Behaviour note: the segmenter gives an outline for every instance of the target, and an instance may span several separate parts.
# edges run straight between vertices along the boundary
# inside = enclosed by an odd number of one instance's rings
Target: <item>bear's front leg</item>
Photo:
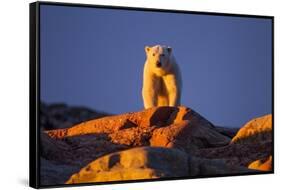
[[[155,81],[156,79],[152,76],[148,77],[144,77],[142,92],[143,101],[145,109],[157,106],[157,94],[155,86]]]
[[[169,101],[169,106],[179,106],[180,104],[180,84],[178,84],[178,79],[177,81],[176,76],[172,75],[167,75],[164,79],[166,88],[167,90],[167,94]]]

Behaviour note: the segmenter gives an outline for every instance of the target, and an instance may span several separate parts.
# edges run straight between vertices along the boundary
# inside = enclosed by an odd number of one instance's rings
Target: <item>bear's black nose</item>
[[[161,62],[159,61],[157,61],[156,65],[157,67],[161,67]]]

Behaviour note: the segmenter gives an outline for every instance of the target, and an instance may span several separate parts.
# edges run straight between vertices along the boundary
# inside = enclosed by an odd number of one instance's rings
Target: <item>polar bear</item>
[[[167,46],[157,45],[151,47],[147,46],[145,47],[146,57],[146,61],[144,66],[143,77],[143,82],[142,95],[145,109],[152,107],[161,106],[179,106],[181,97],[182,83],[181,75],[179,66],[178,66],[172,53],[172,48]]]

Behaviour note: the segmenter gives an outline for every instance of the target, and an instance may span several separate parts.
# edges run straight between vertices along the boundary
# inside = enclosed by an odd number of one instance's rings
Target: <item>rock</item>
[[[86,108],[76,109],[63,105],[45,105],[40,108],[44,113],[41,119],[42,132],[40,140],[41,172],[42,184],[49,185],[66,183],[74,183],[137,179],[146,179],[172,177],[186,177],[249,173],[258,171],[246,168],[254,161],[258,160],[263,163],[272,153],[272,144],[268,122],[256,120],[254,125],[246,125],[244,129],[240,129],[236,136],[231,141],[236,129],[231,129],[220,127],[216,127],[207,120],[191,109],[184,107],[157,107],[135,112],[112,116],[106,116],[89,120],[85,119],[91,117]],[[260,132],[267,135],[259,135]],[[74,124],[78,121],[83,123]],[[260,125],[265,127],[255,127]]]
[[[162,107],[160,108],[153,108],[138,112],[122,114],[123,115],[110,116],[81,123],[70,128],[55,130],[46,131],[49,136],[56,138],[62,138],[72,136],[76,136],[85,134],[106,133],[108,134],[120,131],[126,129],[131,129],[135,127],[142,129],[146,129],[154,125],[158,127],[162,126],[169,123],[169,116],[175,111],[179,108],[173,107]]]
[[[165,127],[155,129],[150,140],[150,146],[159,146],[164,147],[177,148],[183,150],[187,152],[193,152],[194,150],[206,147],[213,147],[222,146],[227,144],[231,141],[228,137],[224,136],[219,133],[203,118],[196,114],[192,115],[191,112],[187,117],[183,118],[183,121],[176,123],[170,125]],[[182,111],[183,112],[187,111],[184,108]]]
[[[226,127],[219,126],[215,126],[216,131],[223,135],[224,135],[232,139],[237,133],[238,132],[240,128]]]
[[[63,164],[59,162],[48,160],[42,157],[40,157],[40,185],[61,185],[74,173],[78,172],[80,168],[79,166],[71,165],[67,164]]]
[[[201,175],[210,175],[251,172],[245,168],[230,168],[221,160],[212,160],[196,158],[192,158],[185,153],[177,149],[156,147],[140,147],[110,154],[100,158],[92,162],[70,177],[65,183],[68,184],[98,182],[114,181],[127,180],[148,179],[172,177],[184,177]]]
[[[269,155],[272,155],[272,118],[271,114],[249,121],[246,125],[242,127],[234,137],[229,145],[215,148],[205,148],[198,150],[194,154],[200,157],[211,159],[226,159],[227,163],[232,165],[248,167],[249,164],[256,160],[263,160],[269,157]]]
[[[189,161],[190,165],[190,169],[189,176],[195,177],[196,176],[216,176],[221,175],[240,174],[250,174],[254,172],[255,171],[250,170],[245,167],[241,166],[237,166],[228,164],[225,159],[207,159],[191,156]]]
[[[69,137],[62,139],[54,139],[43,133],[40,138],[40,155],[41,159],[40,166],[40,179],[41,185],[46,185],[63,184],[72,174],[77,172],[83,167],[92,161],[100,157],[110,153],[128,148],[127,146],[123,145],[115,144],[109,141],[106,136],[100,135],[85,135],[74,137]]]
[[[269,156],[267,159],[263,159],[257,160],[249,164],[248,168],[251,169],[253,169],[263,171],[272,171],[272,156]]]
[[[250,121],[243,126],[233,138],[231,141],[231,143],[249,143],[253,142],[270,141],[272,140],[272,116],[273,115],[269,114],[258,118],[256,118]]]
[[[226,163],[232,166],[241,166],[246,167],[252,162],[255,160],[259,159],[263,159],[267,157],[268,157],[268,155],[272,154],[272,142],[270,141],[261,141],[263,142],[255,143],[250,143],[246,144],[238,143],[230,144],[226,146],[211,148],[198,149],[197,151],[193,153],[196,156],[201,158],[214,159],[222,159],[226,161]]]
[[[81,123],[81,122],[93,119],[101,118],[102,117],[110,115],[99,111],[95,111],[84,107],[77,107],[79,106],[74,107],[70,107],[65,104],[54,104],[48,105],[44,103],[40,103],[40,126],[46,130],[56,129],[61,128],[67,128],[73,126],[74,124]]]
[[[103,134],[97,135],[85,135],[74,137],[69,137],[62,139],[54,139],[45,134],[42,134],[40,140],[41,140],[40,147],[40,153],[43,158],[52,161],[66,165],[72,165],[81,167],[87,164],[93,160],[99,157],[110,153],[128,148],[127,146],[113,143],[108,140],[107,136],[101,135]]]
[[[157,146],[178,148],[187,152],[191,152],[199,148],[220,146],[228,144],[230,140],[229,138],[217,132],[212,124],[197,113],[192,110],[188,108],[182,107],[178,107],[178,110],[171,115],[171,118],[174,118],[172,123],[170,125],[155,129],[150,140],[150,146]]]
[[[80,183],[95,182],[114,181],[127,180],[146,179],[150,179],[162,177],[172,177],[183,176],[187,174],[189,167],[187,158],[185,153],[175,149],[156,148],[146,147],[136,148],[110,154],[100,158],[94,161],[82,169],[77,173],[71,176],[69,180],[66,182],[67,184]]]
[[[114,116],[110,116],[81,123],[70,128],[46,131],[46,132],[50,137],[58,139],[68,137],[89,134],[107,134],[113,143],[122,144],[133,147],[138,146],[152,146],[173,147],[181,149],[188,152],[198,148],[211,147],[226,145],[230,142],[230,138],[218,133],[212,124],[194,111],[185,107],[154,107],[140,112],[130,113]]]
[[[47,135],[43,133],[41,133],[40,140],[40,155],[44,158],[48,159],[49,160],[59,160],[63,162],[65,162],[67,157],[71,157],[71,152],[70,154],[71,148],[71,147],[63,141],[61,141],[54,139],[51,138]]]

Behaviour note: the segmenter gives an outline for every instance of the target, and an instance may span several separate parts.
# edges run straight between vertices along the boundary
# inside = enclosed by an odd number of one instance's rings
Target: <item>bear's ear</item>
[[[171,53],[172,52],[172,48],[171,47],[167,47],[168,52]]]
[[[148,53],[149,52],[151,48],[149,46],[145,46],[145,52]]]

